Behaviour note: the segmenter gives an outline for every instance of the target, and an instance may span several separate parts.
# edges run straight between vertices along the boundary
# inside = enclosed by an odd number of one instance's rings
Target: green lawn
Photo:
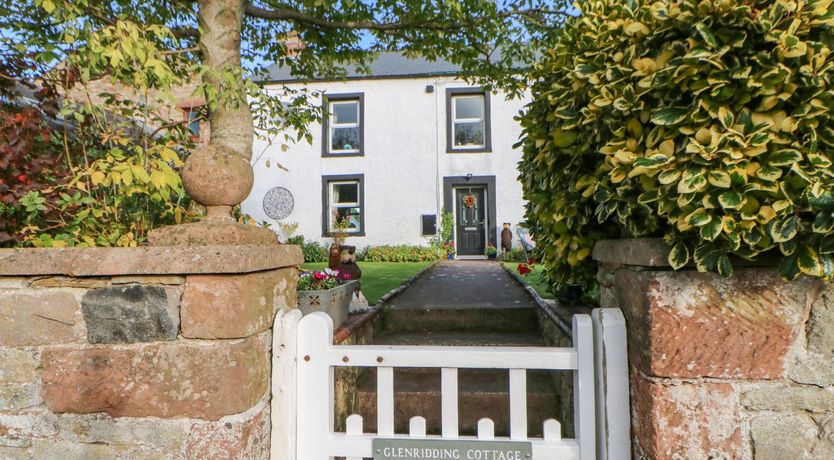
[[[397,287],[404,281],[429,265],[432,262],[414,262],[398,263],[376,262],[358,262],[362,272],[361,285],[362,291],[370,305],[375,305],[382,296],[389,291]],[[307,263],[300,265],[303,270],[323,270],[327,265],[326,261],[321,263]]]
[[[522,277],[542,298],[551,300],[555,299],[554,295],[548,291],[547,285],[541,281],[541,275],[544,269],[544,266],[540,264],[531,265],[532,272]],[[517,270],[518,263],[514,262],[503,262],[503,264],[516,274]]]

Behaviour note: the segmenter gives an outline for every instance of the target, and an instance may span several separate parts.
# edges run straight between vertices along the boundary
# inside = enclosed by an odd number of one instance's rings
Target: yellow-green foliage
[[[731,255],[752,259],[769,250],[782,253],[781,273],[790,280],[802,273],[829,278],[834,274],[834,138],[832,73],[832,0],[789,1],[757,0],[652,1],[592,0],[579,3],[582,15],[566,24],[560,43],[535,67],[533,101],[522,118],[524,153],[521,178],[528,203],[527,216],[549,270],[550,280],[557,284],[590,284],[594,270],[588,254],[596,240],[613,237],[662,235],[673,248],[669,262],[677,269],[693,260],[699,271],[716,270],[728,277],[732,272]]]

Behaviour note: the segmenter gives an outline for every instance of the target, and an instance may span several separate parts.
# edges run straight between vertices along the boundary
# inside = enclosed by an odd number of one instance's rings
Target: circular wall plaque
[[[281,187],[274,187],[265,194],[263,201],[263,210],[271,219],[280,220],[286,218],[292,211],[294,207],[294,199],[292,194],[288,189]]]

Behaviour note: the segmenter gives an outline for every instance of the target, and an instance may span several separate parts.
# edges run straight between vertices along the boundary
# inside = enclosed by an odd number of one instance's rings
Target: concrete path
[[[500,264],[493,261],[443,261],[431,268],[389,304],[386,308],[393,309],[404,309],[509,308],[513,307],[526,308],[537,307],[526,292],[505,270]]]
[[[443,261],[426,272],[385,307],[382,313],[382,328],[374,338],[374,343],[394,345],[493,346],[545,346],[538,327],[537,306],[527,293],[500,264],[492,261]],[[496,436],[509,436],[509,380],[507,371],[464,370],[459,373],[458,392],[460,412],[459,425],[462,434],[475,435],[479,418],[490,417],[495,423]],[[395,426],[398,432],[407,432],[410,417],[417,415],[425,417],[429,434],[441,434],[441,412],[440,370],[404,368],[395,370]],[[530,435],[540,436],[543,421],[558,413],[558,404],[552,378],[548,373],[530,371],[527,380],[528,424]],[[358,379],[356,399],[358,411],[365,421],[365,429],[372,432],[376,429],[376,373],[368,372]]]

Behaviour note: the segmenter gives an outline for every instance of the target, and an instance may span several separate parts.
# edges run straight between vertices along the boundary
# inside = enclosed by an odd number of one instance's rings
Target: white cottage
[[[516,167],[522,152],[512,147],[519,139],[520,126],[513,118],[528,100],[506,100],[503,94],[486,92],[457,78],[460,68],[450,63],[407,58],[398,53],[382,53],[371,67],[370,75],[351,72],[344,81],[296,81],[287,70],[274,65],[264,86],[306,87],[321,92],[329,113],[321,129],[314,127],[314,142],[294,145],[286,153],[278,146],[255,140],[253,159],[255,176],[254,189],[243,205],[243,212],[257,220],[277,224],[279,220],[298,223],[297,233],[326,244],[337,218],[349,220],[349,244],[360,246],[392,244],[425,244],[435,233],[443,208],[455,215],[455,240],[458,256],[483,256],[485,244],[500,246],[501,223],[517,224],[523,220],[524,204]],[[276,161],[289,171],[273,167]]]

